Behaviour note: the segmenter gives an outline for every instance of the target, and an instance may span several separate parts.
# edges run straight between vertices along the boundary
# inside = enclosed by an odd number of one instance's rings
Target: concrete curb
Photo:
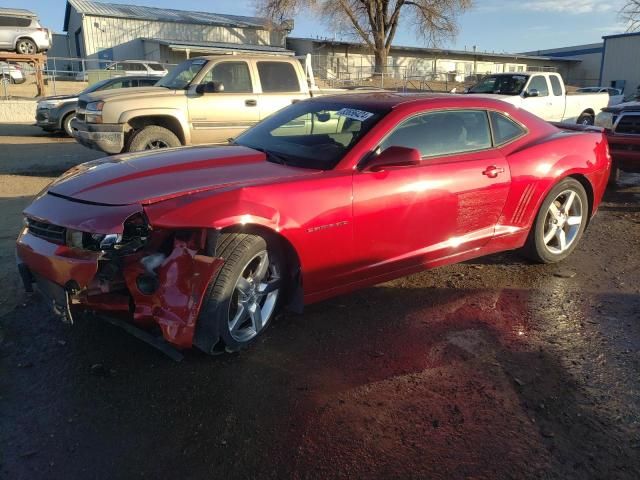
[[[37,102],[34,100],[0,100],[0,124],[7,124],[26,123],[31,124],[35,123],[35,115]]]

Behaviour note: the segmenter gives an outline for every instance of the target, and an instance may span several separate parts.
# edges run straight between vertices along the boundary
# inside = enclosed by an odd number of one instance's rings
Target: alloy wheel
[[[146,145],[145,150],[152,150],[165,148],[169,148],[169,145],[165,142],[161,140],[155,140],[151,141]]]
[[[19,50],[21,54],[34,54],[35,52],[35,48],[33,44],[33,43],[26,41],[20,41],[18,45],[18,50]]]
[[[550,205],[545,218],[543,234],[543,241],[548,251],[553,254],[561,254],[568,250],[577,238],[583,219],[583,207],[581,198],[574,190],[565,190],[558,195]]]
[[[234,288],[229,306],[228,319],[229,332],[235,341],[242,342],[247,342],[257,335],[268,323],[275,310],[281,285],[280,274],[276,262],[270,262],[268,251],[264,250],[257,254],[247,263],[238,279]]]

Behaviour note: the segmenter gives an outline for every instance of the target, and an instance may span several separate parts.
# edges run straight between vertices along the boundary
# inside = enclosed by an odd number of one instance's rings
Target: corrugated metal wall
[[[200,25],[166,22],[91,16],[85,15],[81,23],[83,32],[84,50],[81,55],[90,58],[96,58],[101,51],[118,46],[126,48],[123,54],[117,53],[117,59],[130,58],[144,58],[144,49],[141,43],[133,41],[142,38],[191,41],[203,41],[284,46],[284,38],[281,34],[260,29],[250,28],[236,28],[217,26]],[[80,25],[80,15],[72,9],[69,22],[69,34],[72,53],[75,49],[75,41],[74,34]]]
[[[640,52],[640,35],[630,35],[621,37],[607,38],[605,44],[604,61],[602,67],[602,77],[601,82],[603,86],[608,86],[614,81],[625,80],[625,94],[633,93],[640,84],[640,62],[638,56],[638,52]]]

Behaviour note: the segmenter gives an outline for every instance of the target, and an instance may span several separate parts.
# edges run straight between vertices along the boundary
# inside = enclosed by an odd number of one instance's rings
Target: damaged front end
[[[214,256],[216,232],[205,229],[164,230],[152,228],[140,206],[106,206],[74,201],[47,194],[35,201],[25,212],[25,225],[17,242],[18,267],[28,291],[35,283],[58,315],[71,322],[73,313],[79,310],[94,311],[147,331],[159,328],[165,340],[180,349],[192,347],[198,317],[207,287],[222,265],[223,260]],[[53,220],[42,214],[55,211],[59,219]]]

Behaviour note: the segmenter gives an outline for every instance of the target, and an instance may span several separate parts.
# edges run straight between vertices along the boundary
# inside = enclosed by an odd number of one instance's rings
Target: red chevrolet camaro
[[[28,290],[35,284],[61,316],[69,320],[79,310],[95,311],[139,334],[159,329],[165,340],[181,349],[196,346],[208,353],[240,349],[262,332],[282,305],[299,312],[304,305],[428,268],[461,261],[499,251],[520,249],[536,262],[559,262],[574,250],[602,198],[609,174],[610,160],[606,139],[600,130],[562,130],[506,103],[474,96],[433,95],[411,96],[381,92],[316,98],[291,105],[243,133],[230,146],[182,148],[110,157],[76,166],[54,182],[24,211],[25,225],[17,241],[18,268]]]

